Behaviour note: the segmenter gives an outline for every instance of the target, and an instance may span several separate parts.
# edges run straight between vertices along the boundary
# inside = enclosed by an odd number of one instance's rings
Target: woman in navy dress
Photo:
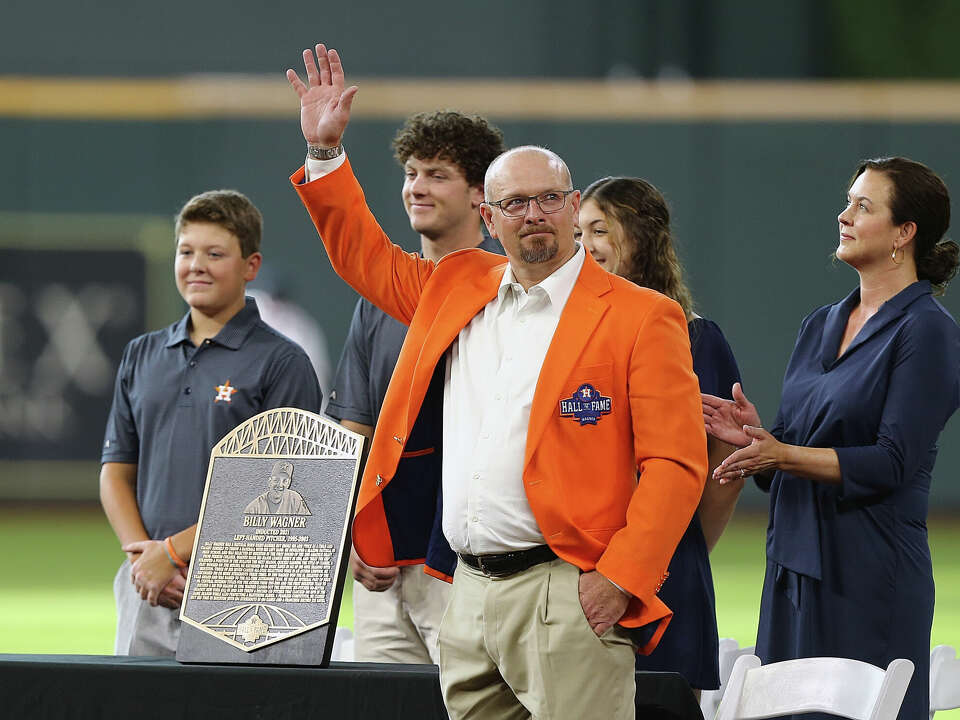
[[[934,585],[926,526],[930,482],[940,432],[960,403],[960,327],[931,294],[942,292],[958,267],[958,245],[942,238],[949,224],[949,195],[941,179],[923,165],[900,157],[861,163],[848,190],[846,206],[838,217],[840,237],[835,256],[858,271],[861,284],[842,301],[816,310],[804,320],[785,375],[780,409],[771,431],[762,430],[756,410],[736,387],[733,402],[704,395],[704,413],[708,432],[740,447],[714,473],[722,481],[752,475],[771,494],[766,566],[756,651],[764,663],[811,656],[852,657],[884,668],[895,658],[909,658],[916,666],[899,717],[919,720],[928,716],[929,644],[934,605]]]
[[[601,266],[636,283],[660,291],[680,303],[688,319],[694,370],[703,391],[722,396],[740,378],[733,352],[716,324],[693,313],[691,296],[682,279],[682,273],[671,239],[669,210],[661,193],[652,185],[638,178],[604,178],[592,184],[584,193],[580,213],[581,240]],[[732,513],[742,485],[740,478],[731,483],[708,482],[701,503],[674,555],[659,596],[675,613],[657,648],[650,655],[637,657],[637,669],[680,672],[695,690],[718,688],[718,639],[713,582],[708,557]],[[735,448],[714,438],[707,439],[711,471]]]

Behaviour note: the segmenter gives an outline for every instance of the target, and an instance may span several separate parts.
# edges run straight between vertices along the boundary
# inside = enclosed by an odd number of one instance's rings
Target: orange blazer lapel
[[[565,306],[542,367],[533,400],[529,422],[524,464],[525,469],[529,462],[564,390],[563,385],[576,366],[588,341],[609,308],[609,304],[600,297],[612,288],[606,271],[599,267],[588,253],[584,261],[583,267]]]

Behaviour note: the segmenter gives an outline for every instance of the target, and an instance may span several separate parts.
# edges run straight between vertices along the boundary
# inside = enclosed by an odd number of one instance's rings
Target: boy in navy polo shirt
[[[177,216],[175,275],[178,290],[191,309],[182,319],[167,328],[137,337],[127,345],[120,364],[101,457],[100,496],[105,513],[127,556],[114,581],[118,618],[115,652],[120,655],[174,655],[179,634],[179,607],[183,597],[186,567],[192,550],[210,452],[215,443],[238,424],[265,410],[288,406],[319,413],[322,396],[314,369],[303,349],[262,322],[254,300],[245,296],[246,284],[255,278],[262,261],[260,246],[263,219],[255,206],[241,192],[221,190],[203,193],[189,200]]]

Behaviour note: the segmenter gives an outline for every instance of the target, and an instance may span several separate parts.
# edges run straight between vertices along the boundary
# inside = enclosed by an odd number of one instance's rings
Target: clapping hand
[[[763,428],[756,408],[746,397],[739,382],[732,387],[733,401],[701,393],[703,414],[706,431],[717,439],[740,448],[723,460],[714,471],[713,478],[721,484],[778,468],[783,459],[785,446]]]
[[[292,68],[287,70],[286,77],[299,97],[301,106],[301,128],[306,142],[328,148],[339,146],[350,117],[351,104],[358,89],[356,85],[344,89],[344,73],[337,50],[327,50],[323,44],[317,44],[315,61],[313,51],[307,49],[302,52],[307,78],[306,85]]]
[[[714,470],[713,478],[721,484],[725,484],[736,479],[742,479],[748,476],[760,474],[770,470],[775,470],[780,467],[784,457],[786,446],[780,442],[770,433],[761,427],[746,425],[742,428],[744,433],[750,440],[750,444],[734,452],[729,456]]]
[[[732,391],[733,401],[707,394],[701,393],[703,416],[706,432],[724,442],[741,448],[751,444],[753,438],[745,432],[744,426],[762,427],[761,419],[755,407],[745,396],[739,382],[733,385]]]

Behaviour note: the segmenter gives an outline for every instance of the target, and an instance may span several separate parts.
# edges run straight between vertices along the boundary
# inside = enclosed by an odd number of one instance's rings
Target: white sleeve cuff
[[[305,178],[307,182],[319,179],[333,172],[343,165],[346,159],[346,152],[330,160],[320,160],[307,156],[305,160]]]

